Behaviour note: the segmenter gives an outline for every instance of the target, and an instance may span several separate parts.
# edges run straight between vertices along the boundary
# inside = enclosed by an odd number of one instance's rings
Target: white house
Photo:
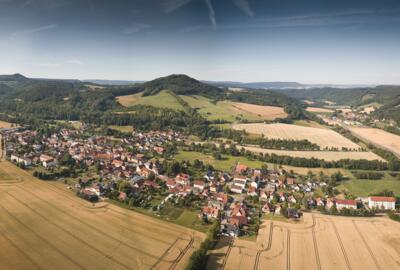
[[[30,166],[32,163],[31,159],[23,157],[20,157],[15,155],[11,155],[10,159],[11,159],[12,162],[21,163],[19,164],[24,164],[26,166]]]
[[[246,182],[246,179],[242,180],[239,180],[237,179],[233,181],[233,185],[241,187],[243,189],[245,188],[247,180]]]
[[[395,208],[395,198],[391,197],[369,197],[368,200],[368,206],[371,208],[383,209],[388,210],[394,210]]]
[[[231,191],[231,192],[239,194],[241,194],[243,190],[243,187],[242,186],[234,185],[236,184],[232,185],[230,189]]]
[[[348,208],[357,209],[357,204],[356,200],[347,200],[337,199],[336,202],[336,206],[338,210],[339,210],[343,208]]]
[[[56,165],[56,163],[53,157],[43,154],[40,157],[40,161],[41,161],[43,166],[46,168],[55,167]]]
[[[205,182],[201,180],[195,180],[194,183],[193,187],[199,189],[201,191],[203,191],[205,187]]]

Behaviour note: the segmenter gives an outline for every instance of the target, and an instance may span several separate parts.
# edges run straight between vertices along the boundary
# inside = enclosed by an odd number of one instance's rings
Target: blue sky
[[[306,83],[366,84],[400,84],[400,2],[391,0],[319,0],[132,0],[128,1],[76,0],[0,0],[0,74],[18,72],[31,77],[98,79],[146,80],[174,73],[185,73],[198,79],[211,80],[256,81],[296,81]]]

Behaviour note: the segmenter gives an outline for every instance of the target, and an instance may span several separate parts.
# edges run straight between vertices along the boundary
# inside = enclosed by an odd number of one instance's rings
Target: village
[[[278,216],[295,220],[301,220],[303,211],[319,211],[326,214],[362,216],[371,216],[378,212],[395,209],[395,198],[380,196],[352,198],[340,197],[329,180],[322,180],[314,176],[300,176],[277,167],[272,169],[267,167],[253,168],[240,163],[232,164],[232,171],[218,171],[196,159],[190,162],[177,162],[171,158],[181,145],[185,145],[186,137],[178,132],[166,132],[156,131],[145,133],[132,132],[128,138],[117,138],[99,135],[91,135],[79,130],[61,128],[57,131],[46,133],[40,131],[25,129],[11,129],[2,131],[4,147],[8,159],[23,168],[31,171],[35,177],[44,180],[64,181],[65,186],[82,198],[94,203],[101,201],[116,202],[131,209],[146,209],[154,215],[169,220],[174,218],[167,214],[175,209],[190,209],[196,213],[196,220],[189,222],[207,225],[219,221],[220,234],[233,237],[257,235],[262,220]]]

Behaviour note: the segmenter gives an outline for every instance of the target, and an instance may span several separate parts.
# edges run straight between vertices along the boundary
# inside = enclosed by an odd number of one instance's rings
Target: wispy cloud
[[[168,13],[180,8],[189,3],[193,1],[194,0],[163,0],[163,3],[164,11]],[[217,24],[216,13],[214,7],[212,3],[212,0],[204,0],[205,3],[208,9],[208,14],[210,22],[214,30],[217,28]],[[248,0],[232,0],[234,4],[246,14],[251,17],[254,16],[254,12],[251,9]]]
[[[162,3],[162,5],[165,11],[166,12],[168,13],[173,11],[187,4],[193,0],[163,0]]]
[[[55,68],[60,67],[63,65],[59,63],[55,63],[45,62],[43,63],[30,63],[31,66],[39,67],[48,68]]]
[[[75,60],[70,60],[66,61],[67,64],[78,65],[84,65],[84,62],[83,61],[74,59]]]
[[[254,16],[254,13],[250,7],[248,0],[233,0],[237,7],[241,9],[244,13],[251,17]]]
[[[218,25],[218,29],[223,30],[232,30],[266,28],[266,29],[271,28],[306,27],[331,26],[340,25],[359,25],[377,23],[400,21],[400,17],[397,15],[400,13],[400,9],[382,10],[347,10],[339,12],[323,14],[314,14],[294,16],[285,17],[263,18],[254,19],[246,23]],[[194,32],[208,29],[209,27],[205,25],[199,25],[181,29],[181,32]]]
[[[23,35],[36,33],[45,31],[50,30],[57,28],[58,28],[58,25],[56,24],[48,24],[50,25],[46,25],[35,28],[28,29],[21,31],[13,33],[13,36]]]
[[[215,13],[215,12],[211,2],[211,0],[205,0],[207,7],[209,11],[209,18],[212,25],[215,30],[217,26],[216,20]]]
[[[144,30],[152,28],[152,26],[148,24],[142,23],[135,23],[122,30],[122,33],[126,34],[130,34],[137,33]]]
[[[68,65],[84,65],[84,62],[80,60],[75,59],[71,59],[63,62],[40,62],[30,63],[29,65],[37,67],[46,68],[57,68],[62,67]]]

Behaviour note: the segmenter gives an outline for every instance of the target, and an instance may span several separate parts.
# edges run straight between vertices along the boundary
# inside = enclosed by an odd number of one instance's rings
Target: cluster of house
[[[179,133],[167,132],[132,133],[131,137],[115,141],[103,136],[84,137],[80,131],[62,129],[60,132],[46,136],[35,131],[11,132],[4,135],[6,152],[13,162],[22,163],[26,166],[41,165],[46,168],[53,168],[58,166],[67,153],[74,162],[90,166],[97,166],[99,177],[106,181],[98,182],[87,185],[87,179],[80,180],[75,187],[80,190],[80,196],[91,201],[117,188],[116,181],[123,180],[130,184],[132,191],[137,194],[144,194],[147,189],[161,189],[160,183],[153,179],[158,178],[168,192],[167,200],[172,196],[186,196],[190,194],[194,194],[201,198],[203,206],[198,217],[209,220],[221,217],[221,231],[229,235],[239,235],[241,230],[246,228],[251,221],[253,212],[246,204],[245,197],[249,196],[261,203],[263,212],[280,214],[282,204],[288,204],[288,217],[298,218],[300,215],[295,206],[299,206],[303,197],[308,194],[312,197],[315,190],[327,185],[324,181],[319,182],[311,180],[305,181],[299,181],[278,169],[266,172],[258,169],[253,169],[243,164],[237,164],[232,172],[208,172],[200,179],[193,179],[189,174],[179,173],[173,177],[166,176],[162,164],[156,159],[145,158],[149,152],[153,154],[163,154],[168,143],[185,140]],[[348,208],[357,208],[357,200],[343,200],[331,198],[317,198],[308,200],[309,206],[322,206],[330,209],[334,204],[337,209]],[[380,197],[369,197],[365,203],[371,208],[388,209],[395,209],[395,204],[394,198]],[[118,199],[126,202],[128,194],[119,190]]]
[[[144,157],[143,153],[150,151],[161,154],[165,151],[164,144],[171,141],[177,141],[181,140],[181,135],[174,132],[168,132],[133,133],[129,139],[124,139],[116,143],[103,136],[93,136],[88,138],[84,138],[79,131],[63,129],[58,133],[52,134],[48,136],[40,134],[36,131],[10,132],[5,134],[4,138],[6,143],[6,153],[10,158],[11,161],[24,164],[25,166],[36,165],[41,165],[46,168],[57,167],[63,156],[67,153],[77,162],[81,162],[88,166],[92,165],[97,161],[102,162],[109,172],[134,165],[140,169],[135,170],[143,170],[139,172],[145,176],[152,170],[150,163]],[[132,176],[128,169],[123,171],[127,172],[126,177]],[[136,148],[133,155],[132,147]],[[122,177],[124,175],[118,174]],[[138,164],[143,166],[137,166]]]
[[[312,199],[308,201],[309,206],[326,207],[324,208],[330,209],[334,206],[339,210],[344,208],[353,209],[357,209],[361,205],[366,206],[370,209],[385,210],[395,210],[395,202],[396,202],[394,197],[372,196],[373,197],[359,198],[357,200],[349,199],[340,199],[330,198],[324,199],[320,198]]]

